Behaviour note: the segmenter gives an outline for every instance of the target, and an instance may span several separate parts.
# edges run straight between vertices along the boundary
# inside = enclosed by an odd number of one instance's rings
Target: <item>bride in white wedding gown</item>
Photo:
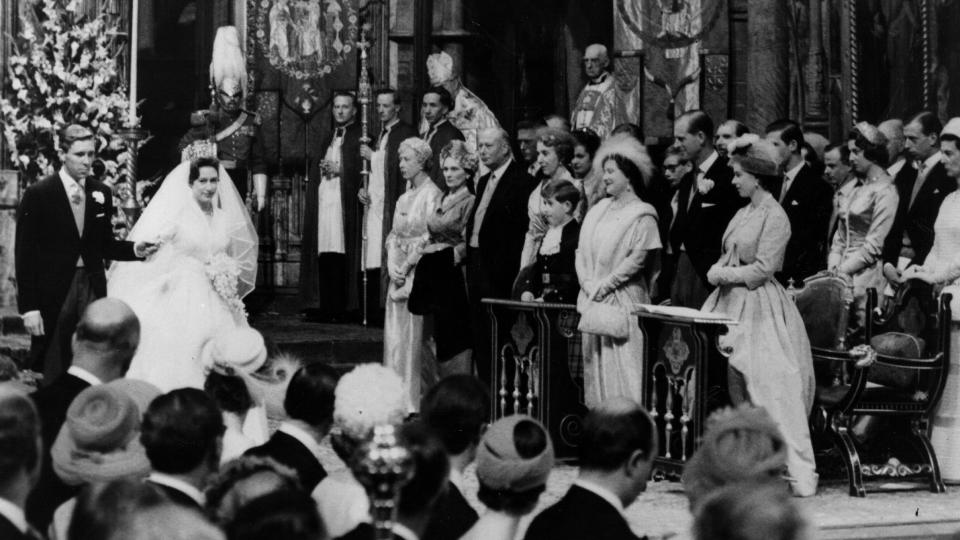
[[[199,358],[202,347],[208,339],[224,331],[248,325],[240,300],[254,288],[257,268],[257,237],[255,229],[236,189],[224,170],[215,160],[204,158],[179,164],[167,177],[130,233],[129,240],[147,239],[161,243],[158,251],[146,261],[115,263],[108,275],[108,296],[119,298],[129,304],[141,322],[141,341],[126,377],[148,381],[165,391],[181,387],[202,388],[205,377]],[[213,285],[213,277],[221,275],[220,293]],[[230,290],[236,282],[236,293]]]

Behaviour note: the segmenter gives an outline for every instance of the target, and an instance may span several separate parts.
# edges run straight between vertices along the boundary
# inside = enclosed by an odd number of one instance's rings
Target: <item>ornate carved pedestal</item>
[[[657,425],[660,447],[653,474],[655,479],[679,479],[686,461],[699,445],[706,420],[711,412],[718,408],[731,405],[727,387],[727,358],[717,349],[717,337],[727,331],[726,322],[648,313],[639,313],[639,322],[645,341],[644,365],[646,385],[643,405],[649,410]]]
[[[583,386],[580,333],[576,330],[579,319],[575,305],[485,299],[492,326],[491,340],[493,365],[493,376],[491,380],[491,416],[493,420],[515,413],[529,414],[543,423],[550,432],[558,459],[576,458],[582,418],[586,411],[583,398]]]

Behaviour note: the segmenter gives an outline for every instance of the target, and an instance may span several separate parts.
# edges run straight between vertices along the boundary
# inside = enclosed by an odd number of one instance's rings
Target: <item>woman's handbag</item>
[[[629,323],[630,313],[624,307],[607,302],[590,301],[588,305],[581,315],[578,330],[585,333],[594,334],[617,339],[626,339],[629,334]]]

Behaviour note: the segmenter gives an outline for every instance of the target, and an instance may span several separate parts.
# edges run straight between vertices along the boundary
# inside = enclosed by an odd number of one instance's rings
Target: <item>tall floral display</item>
[[[95,166],[95,173],[112,187],[123,172],[118,162],[123,156],[122,140],[116,135],[123,125],[127,103],[119,71],[117,35],[122,35],[115,20],[104,14],[90,18],[55,0],[43,0],[40,16],[32,24],[26,20],[15,41],[4,79],[5,98],[0,100],[0,121],[11,160],[21,172],[21,183],[27,185],[55,171],[58,164],[57,152],[58,134],[61,128],[72,123],[79,123],[90,127],[96,135],[99,157],[103,167]]]

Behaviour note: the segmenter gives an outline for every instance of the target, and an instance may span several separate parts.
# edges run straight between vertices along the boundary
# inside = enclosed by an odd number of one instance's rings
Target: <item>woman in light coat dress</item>
[[[594,302],[610,303],[630,311],[637,304],[650,303],[649,288],[657,270],[661,246],[655,208],[641,199],[652,173],[652,163],[644,147],[637,140],[621,136],[609,139],[596,154],[595,167],[602,172],[602,181],[608,197],[595,204],[586,215],[580,233],[576,257],[576,269],[581,288],[577,303],[578,311],[583,315]],[[613,397],[623,396],[641,403],[643,384],[643,338],[635,317],[628,317],[628,337],[624,339],[584,332],[583,340],[585,400],[588,407],[593,407]]]
[[[703,306],[704,311],[719,312],[738,322],[721,340],[721,344],[732,349],[728,363],[744,380],[749,401],[767,410],[777,424],[787,444],[787,467],[791,488],[797,496],[811,496],[816,493],[818,478],[807,421],[814,399],[815,385],[811,348],[801,316],[794,302],[773,275],[781,268],[791,232],[788,216],[769,191],[779,178],[779,161],[772,145],[753,136],[744,136],[733,143],[731,157],[734,173],[733,183],[741,197],[749,198],[750,203],[738,211],[728,225],[723,237],[723,252],[719,261],[710,268],[707,275],[709,282],[716,287]]]
[[[401,174],[411,187],[397,200],[392,229],[386,240],[387,268],[390,277],[385,310],[384,339],[384,364],[392,368],[403,378],[408,394],[408,412],[418,412],[422,388],[426,389],[436,381],[437,366],[429,333],[424,333],[424,318],[409,311],[407,302],[414,279],[415,268],[429,239],[427,220],[435,211],[443,194],[424,169],[433,155],[429,146],[423,139],[409,138],[401,143],[398,150]]]

